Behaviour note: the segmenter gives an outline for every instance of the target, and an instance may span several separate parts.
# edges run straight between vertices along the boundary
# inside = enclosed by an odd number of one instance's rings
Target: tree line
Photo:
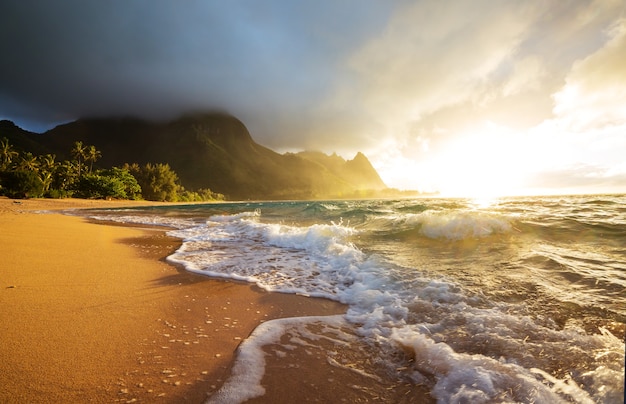
[[[76,141],[70,151],[71,160],[57,161],[55,154],[35,155],[30,152],[21,152],[15,149],[5,137],[0,142],[0,195],[16,198],[47,197],[54,198],[75,197],[91,199],[122,199],[183,202],[223,200],[224,196],[207,189],[192,191],[187,190],[181,185],[177,174],[169,165],[160,163],[140,165],[136,163],[105,169],[94,169],[94,164],[102,157],[102,153],[92,145],[85,145],[80,141]]]

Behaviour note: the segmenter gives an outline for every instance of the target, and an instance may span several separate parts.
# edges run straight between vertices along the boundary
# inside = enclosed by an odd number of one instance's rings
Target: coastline
[[[0,340],[0,401],[5,402],[202,402],[227,379],[237,346],[262,322],[276,318],[345,313],[345,307],[329,300],[265,292],[251,285],[210,278],[190,273],[165,262],[164,258],[180,245],[180,241],[165,235],[165,230],[94,223],[81,218],[60,214],[54,210],[159,205],[164,204],[141,201],[46,200],[41,199],[16,201],[0,197],[0,247],[3,257],[0,280]]]

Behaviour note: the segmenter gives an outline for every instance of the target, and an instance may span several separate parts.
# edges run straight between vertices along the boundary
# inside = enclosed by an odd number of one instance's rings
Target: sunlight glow
[[[550,67],[543,56],[530,56],[516,62],[508,81],[495,80],[486,88],[484,81],[465,94],[460,89],[472,89],[454,78],[472,76],[465,65],[462,73],[449,75],[437,70],[430,80],[420,79],[414,95],[406,96],[407,80],[381,81],[384,86],[373,86],[374,100],[379,93],[385,96],[371,109],[384,118],[379,121],[389,137],[398,139],[395,145],[387,144],[383,151],[373,150],[371,154],[383,179],[389,186],[439,192],[442,196],[487,197],[511,195],[618,193],[626,192],[626,171],[623,166],[626,150],[626,44],[626,20],[622,17],[605,26],[603,37],[596,37],[597,47],[587,53],[578,55],[558,82],[551,81]],[[370,56],[376,61],[384,54],[381,43],[391,48],[395,37],[380,43]],[[499,37],[494,37],[493,49],[500,49]],[[472,66],[481,66],[482,58],[473,59]],[[390,87],[397,97],[390,103]],[[496,69],[491,72],[498,78],[503,71]],[[441,68],[452,66],[451,73],[458,64],[447,64]],[[467,63],[475,55],[464,55]],[[389,114],[384,105],[394,112]],[[410,69],[411,78],[416,73]]]
[[[438,175],[442,193],[447,196],[487,197],[504,195],[512,193],[519,187],[523,174],[524,162],[519,160],[519,151],[515,149],[515,143],[507,136],[497,135],[493,133],[469,133],[449,145],[441,159],[450,163]]]
[[[410,150],[401,144],[387,143],[383,148],[371,152],[373,163],[383,179],[390,187],[418,190],[422,192],[436,192],[445,197],[460,197],[488,199],[505,196],[543,195],[554,194],[615,193],[624,192],[626,185],[626,169],[623,162],[622,152],[626,149],[626,139],[623,135],[626,124],[579,132],[571,128],[567,119],[550,119],[528,130],[518,131],[489,122],[452,134],[445,134],[448,140],[429,145],[429,147]]]
[[[479,128],[465,131],[432,149],[424,150],[421,157],[403,156],[399,153],[394,153],[392,147],[379,154],[379,163],[376,167],[384,178],[391,179],[392,184],[400,184],[406,189],[417,189],[423,192],[439,192],[441,196],[481,198],[488,199],[500,196],[523,194],[521,188],[529,170],[531,162],[527,151],[528,145],[522,135],[487,121]]]

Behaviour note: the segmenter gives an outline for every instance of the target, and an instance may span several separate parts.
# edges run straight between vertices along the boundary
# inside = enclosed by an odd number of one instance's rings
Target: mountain
[[[379,175],[365,155],[360,152],[357,153],[353,160],[346,161],[335,154],[329,156],[321,152],[316,152],[305,151],[296,154],[300,157],[310,161],[315,162],[322,166],[333,174],[351,184],[359,184],[359,190],[381,190],[386,188],[386,187]]]
[[[47,147],[40,143],[41,137],[40,135],[33,132],[26,131],[16,125],[12,121],[6,120],[0,120],[0,139],[7,138],[12,146],[19,151],[29,151],[36,155],[42,154],[46,154],[50,152]]]
[[[93,145],[102,152],[102,158],[97,164],[102,167],[119,166],[125,163],[168,163],[179,175],[182,185],[189,189],[209,188],[213,191],[221,193],[231,200],[256,199],[313,199],[361,196],[369,191],[380,191],[387,188],[369,161],[361,152],[352,160],[347,161],[336,155],[329,156],[318,152],[308,152],[279,154],[255,142],[242,122],[233,116],[221,113],[204,113],[184,116],[171,122],[157,123],[134,118],[82,119],[58,126],[42,135],[24,131],[5,121],[0,124],[0,137],[7,137],[16,148],[41,153],[54,153],[61,159],[70,159],[69,153],[75,141],[81,141],[87,145]],[[16,137],[16,127],[20,132]]]

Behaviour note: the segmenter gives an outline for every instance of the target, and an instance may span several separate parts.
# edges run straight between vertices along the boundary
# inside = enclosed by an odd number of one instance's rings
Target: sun
[[[487,199],[496,197],[523,193],[523,184],[527,175],[532,168],[532,159],[520,137],[513,133],[504,133],[494,126],[480,132],[466,132],[446,143],[442,148],[437,158],[438,170],[433,173],[443,196],[455,196]]]
[[[550,142],[546,133],[532,133],[526,130],[516,130],[489,122],[484,123],[455,133],[445,134],[446,139],[436,141],[426,150],[409,150],[393,144],[381,147],[373,155],[376,169],[388,185],[394,188],[416,190],[429,193],[435,192],[444,197],[461,197],[487,201],[498,197],[530,195],[537,192],[531,185],[551,166],[570,156],[571,152]]]

